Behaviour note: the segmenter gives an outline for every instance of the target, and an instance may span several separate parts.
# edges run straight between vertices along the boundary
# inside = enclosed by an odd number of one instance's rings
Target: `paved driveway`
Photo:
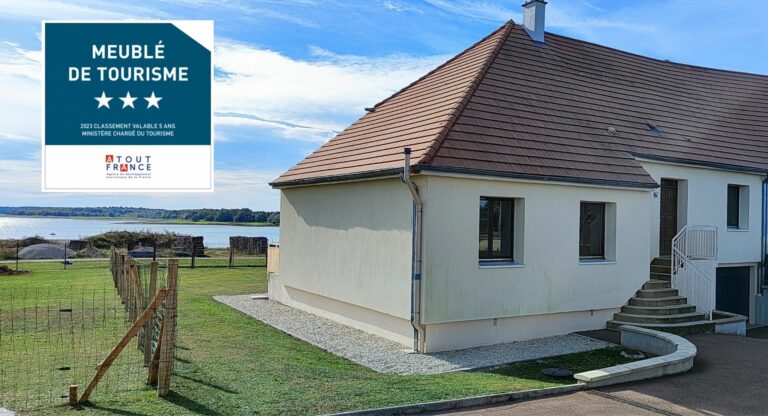
[[[768,415],[768,339],[749,338],[719,335],[697,335],[688,338],[699,348],[693,369],[684,374],[572,394],[493,407],[470,409],[450,413],[456,415],[476,415],[491,416],[512,414],[517,415],[640,415],[660,414],[671,415]]]

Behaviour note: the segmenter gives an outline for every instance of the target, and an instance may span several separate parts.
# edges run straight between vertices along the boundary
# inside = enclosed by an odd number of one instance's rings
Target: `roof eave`
[[[768,168],[763,168],[744,166],[713,162],[701,161],[697,161],[688,159],[645,154],[634,152],[630,153],[635,157],[641,159],[686,165],[731,171],[748,173],[763,174],[768,174]]]
[[[650,178],[652,182],[642,182],[615,180],[609,180],[571,177],[544,175],[528,174],[509,172],[492,171],[486,170],[454,167],[442,166],[414,165],[414,168],[424,172],[432,171],[438,172],[464,174],[471,175],[510,178],[540,181],[547,182],[571,183],[584,184],[598,186],[649,189],[659,188],[659,184]]]
[[[388,169],[375,170],[348,174],[326,176],[282,181],[278,180],[268,183],[272,188],[279,189],[311,185],[335,183],[336,182],[344,182],[392,177],[400,176],[403,168],[390,168]]]

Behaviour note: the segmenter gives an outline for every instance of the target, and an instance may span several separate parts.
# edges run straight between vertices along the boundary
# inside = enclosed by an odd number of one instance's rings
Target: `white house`
[[[281,190],[281,231],[279,272],[270,274],[269,294],[272,299],[408,345],[425,353],[602,328],[625,322],[682,333],[712,331],[712,309],[746,315],[752,324],[764,323],[763,290],[766,176],[768,172],[768,77],[698,67],[647,58],[543,31],[545,1],[527,2],[523,27],[510,22],[444,64],[372,108],[364,116],[272,183]]]

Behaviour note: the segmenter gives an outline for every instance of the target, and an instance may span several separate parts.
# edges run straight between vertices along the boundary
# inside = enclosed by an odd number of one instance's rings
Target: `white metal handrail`
[[[685,227],[672,239],[671,262],[672,287],[678,290],[681,295],[687,297],[688,301],[710,317],[712,312],[715,308],[715,283],[712,273],[705,271],[701,264],[706,262],[709,270],[714,271],[717,257],[717,227],[712,226],[690,225]]]

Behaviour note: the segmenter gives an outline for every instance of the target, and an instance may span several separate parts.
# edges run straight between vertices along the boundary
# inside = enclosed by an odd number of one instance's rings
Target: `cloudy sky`
[[[464,0],[273,0],[208,0],[114,1],[0,0],[0,205],[82,206],[107,205],[140,206],[163,208],[248,207],[255,209],[278,209],[278,194],[266,184],[360,116],[366,106],[371,106],[497,28],[508,19],[521,22],[521,0],[478,1]],[[44,194],[40,192],[40,19],[214,19],[216,28],[215,75],[216,192],[207,194],[142,195],[132,194]],[[549,31],[661,59],[733,70],[768,74],[768,2],[761,0],[549,0],[546,25]]]

